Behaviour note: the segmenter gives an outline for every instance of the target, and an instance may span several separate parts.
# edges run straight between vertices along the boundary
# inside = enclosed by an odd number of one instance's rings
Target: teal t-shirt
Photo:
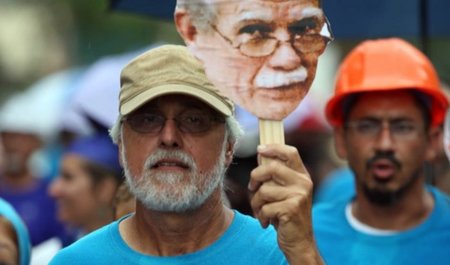
[[[242,264],[274,265],[279,264],[288,264],[277,244],[276,230],[272,227],[263,229],[257,220],[253,218],[239,213],[235,210],[235,215],[231,224],[221,237],[211,245],[196,252],[183,255],[167,257],[161,257],[141,254],[130,248],[124,241],[119,233],[119,224],[123,219],[115,222],[91,233],[68,247],[60,251],[50,263],[50,265],[69,265],[73,264],[80,265],[88,264],[103,265],[117,264],[144,265],[156,264],[161,265],[190,264],[213,264],[217,265]]]
[[[450,198],[436,189],[428,187],[435,200],[435,206],[429,217],[421,224],[411,229],[393,234],[387,235],[372,235],[356,231],[349,223],[345,214],[345,209],[350,200],[345,201],[339,200],[335,203],[320,203],[315,205],[313,209],[313,223],[315,238],[320,252],[327,265],[337,265],[348,264],[357,265],[361,264],[380,265],[431,265],[450,264]]]

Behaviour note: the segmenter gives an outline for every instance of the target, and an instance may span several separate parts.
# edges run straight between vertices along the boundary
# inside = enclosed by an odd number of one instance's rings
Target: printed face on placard
[[[236,103],[261,119],[274,120],[281,120],[294,110],[307,93],[314,79],[318,58],[323,52],[327,44],[332,38],[328,23],[316,0],[201,0],[178,0],[175,18],[177,28],[191,52],[204,64],[207,76],[218,89]]]

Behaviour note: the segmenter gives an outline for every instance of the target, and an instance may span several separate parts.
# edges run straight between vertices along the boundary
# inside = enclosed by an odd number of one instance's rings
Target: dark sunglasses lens
[[[219,122],[223,122],[225,121],[211,116],[207,114],[195,112],[186,112],[177,117],[173,119],[176,123],[177,127],[181,132],[188,133],[201,133],[210,130],[213,123]],[[125,119],[133,130],[142,133],[156,133],[160,132],[166,121],[166,117],[154,114],[144,113],[142,114],[138,114],[128,117]]]
[[[203,113],[189,112],[179,116],[177,119],[179,127],[180,130],[187,133],[199,133],[204,132],[210,129],[213,121],[212,117]]]
[[[127,120],[129,124],[132,129],[138,132],[145,133],[151,133],[158,132],[161,128],[164,123],[164,118],[160,116],[156,115],[148,114],[138,114],[128,118]]]

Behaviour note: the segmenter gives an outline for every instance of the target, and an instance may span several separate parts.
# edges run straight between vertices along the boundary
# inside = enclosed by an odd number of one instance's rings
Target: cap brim
[[[190,86],[177,84],[166,84],[164,85],[157,86],[144,91],[144,92],[136,95],[132,98],[126,102],[121,105],[120,112],[122,116],[126,115],[137,109],[143,105],[147,102],[155,98],[163,95],[174,94],[182,94],[191,96],[196,98],[204,102],[209,105],[213,108],[221,113],[226,116],[232,116],[232,111],[226,103],[222,100],[213,95],[212,93],[200,88],[194,86]]]

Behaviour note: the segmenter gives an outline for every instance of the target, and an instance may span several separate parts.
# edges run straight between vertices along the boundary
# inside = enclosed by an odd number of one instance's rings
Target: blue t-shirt
[[[262,228],[257,220],[253,218],[239,213],[235,210],[235,215],[231,224],[220,238],[209,246],[196,252],[183,255],[167,257],[161,257],[141,254],[130,248],[124,241],[120,235],[119,230],[119,224],[123,219],[122,219],[91,233],[68,247],[60,251],[50,263],[50,265],[67,265],[74,264],[78,265],[93,264],[99,265],[122,264],[135,264],[148,265],[153,264],[164,265],[187,264],[213,264],[217,265],[242,264],[274,265],[279,264],[288,264],[277,244],[277,237],[276,232],[272,226],[266,229]]]
[[[318,203],[327,202],[333,202],[337,200],[348,200],[355,196],[356,193],[355,188],[355,179],[354,174],[351,169],[347,167],[342,167],[344,168],[339,168],[330,172],[320,184],[317,189],[314,195],[314,204]]]
[[[338,201],[334,203],[323,203],[315,205],[313,209],[313,223],[315,238],[320,252],[327,265],[335,265],[350,264],[354,265],[363,264],[379,265],[396,264],[420,265],[429,264],[450,264],[450,198],[432,187],[428,188],[435,200],[435,206],[429,217],[421,224],[411,229],[391,235],[371,235],[359,232],[350,225],[345,214],[345,209],[349,201]]]

